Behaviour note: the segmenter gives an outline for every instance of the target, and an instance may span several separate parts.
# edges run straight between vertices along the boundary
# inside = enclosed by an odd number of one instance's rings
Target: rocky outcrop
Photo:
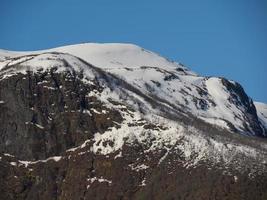
[[[21,159],[33,160],[44,159],[51,156],[59,155],[68,149],[79,145],[88,139],[91,139],[96,132],[102,132],[122,121],[122,118],[118,112],[108,108],[95,98],[86,96],[93,91],[101,91],[102,89],[100,85],[96,83],[86,84],[82,82],[82,74],[75,74],[75,72],[56,73],[51,70],[50,71],[34,73],[29,72],[25,75],[21,74],[5,79],[0,82],[0,98],[4,103],[0,104],[0,121],[1,125],[0,130],[1,135],[0,146],[0,151],[9,153],[17,156]]]
[[[230,93],[229,101],[235,105],[238,106],[242,107],[244,113],[244,117],[246,122],[250,124],[249,125],[248,127],[244,122],[245,131],[249,132],[249,131],[253,130],[257,136],[260,136],[265,137],[264,133],[265,131],[258,119],[257,112],[254,104],[253,103],[252,99],[248,97],[243,88],[241,85],[235,82],[233,83],[224,78],[222,78],[222,83]]]

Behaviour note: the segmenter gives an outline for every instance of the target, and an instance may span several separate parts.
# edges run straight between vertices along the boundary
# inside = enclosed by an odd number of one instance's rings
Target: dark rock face
[[[233,83],[224,78],[222,78],[222,83],[227,89],[231,94],[229,101],[238,106],[242,107],[243,109],[245,120],[246,121],[257,136],[263,136],[264,131],[259,122],[256,109],[254,104],[253,103],[252,99],[248,97],[243,88],[239,83]],[[249,131],[250,129],[244,124],[245,127],[247,127],[245,131]]]
[[[17,156],[21,159],[36,160],[58,155],[70,148],[81,144],[86,140],[92,138],[94,133],[99,132],[104,132],[109,127],[114,126],[114,122],[121,122],[122,120],[120,113],[109,109],[95,98],[85,96],[92,91],[101,91],[102,89],[96,82],[91,84],[84,84],[81,80],[83,74],[75,74],[75,72],[55,73],[52,71],[46,72],[34,73],[30,72],[26,75],[20,74],[4,80],[0,81],[0,99],[6,103],[0,104],[0,137],[0,151],[9,153]],[[105,114],[98,114],[103,110],[105,110]]]
[[[97,98],[90,93],[101,94],[105,88],[97,78],[90,80],[85,77],[83,72],[69,70],[59,73],[55,68],[45,71],[40,69],[37,73],[18,74],[0,80],[0,143],[0,199],[38,199],[42,200],[53,199],[70,200],[83,199],[110,200],[125,199],[194,200],[204,200],[208,199],[229,200],[235,199],[246,200],[267,200],[267,178],[266,167],[256,173],[248,167],[241,170],[234,169],[235,159],[228,167],[221,161],[215,164],[208,161],[201,161],[196,165],[191,165],[184,153],[176,149],[179,143],[152,151],[146,151],[153,144],[154,138],[142,145],[138,143],[129,144],[125,143],[122,148],[109,154],[101,154],[93,151],[93,139],[96,134],[101,134],[110,129],[120,127],[124,119],[120,112]],[[216,127],[211,127],[200,120],[196,120],[179,115],[179,122],[195,124],[200,130],[211,131],[208,136],[212,138],[216,138],[215,131]],[[116,79],[117,83],[111,80],[114,89],[123,83],[125,88],[149,101],[155,107],[162,105],[154,99],[146,96],[120,79]],[[255,110],[241,89],[228,82],[223,83],[236,94],[244,96],[242,103],[248,106],[248,114],[255,115]],[[163,132],[167,127],[141,121],[128,122],[127,126],[142,126],[144,130],[159,131]],[[110,99],[108,103],[118,106],[123,111],[132,114],[133,110],[120,102]],[[103,146],[110,147],[115,146],[114,141],[106,141]],[[108,80],[113,79],[99,69],[98,73]],[[205,102],[200,101],[199,105],[203,110],[207,109]],[[194,158],[198,156],[196,151],[190,158]],[[218,132],[227,134],[224,130],[218,130]],[[205,91],[199,90],[201,94],[206,95]],[[177,77],[170,76],[167,81]],[[153,83],[159,87],[159,83]],[[112,134],[118,134],[115,130]],[[225,142],[225,147],[229,144]]]
[[[3,199],[67,199],[108,199],[112,200],[123,199],[182,199],[189,200],[224,199],[261,200],[265,200],[267,196],[266,190],[267,184],[267,179],[266,174],[260,175],[250,178],[246,175],[233,171],[234,175],[224,174],[224,170],[216,167],[207,167],[209,163],[203,163],[197,167],[186,168],[180,163],[184,159],[176,154],[169,154],[163,162],[158,165],[158,161],[163,152],[158,152],[158,154],[150,155],[142,152],[140,148],[125,147],[122,151],[123,157],[116,157],[117,152],[109,156],[94,155],[88,152],[88,147],[81,150],[64,154],[61,160],[57,161],[50,160],[46,162],[40,162],[26,167],[17,163],[17,166],[9,165],[12,160],[15,164],[17,159],[3,155],[0,166],[1,180],[5,182],[0,183],[1,189],[0,198]],[[145,163],[146,168],[138,167]]]

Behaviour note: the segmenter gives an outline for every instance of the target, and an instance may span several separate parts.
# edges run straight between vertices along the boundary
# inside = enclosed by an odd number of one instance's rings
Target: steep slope
[[[254,102],[254,103],[256,107],[259,120],[265,125],[266,128],[267,126],[267,105],[263,103],[258,102]]]
[[[199,76],[179,64],[171,62],[153,53],[133,45],[123,44],[85,44],[64,47],[38,52],[4,52],[0,64],[0,176],[0,198],[13,199],[222,199],[266,199],[267,175],[267,149],[263,116],[265,112],[262,104],[256,103],[257,111],[252,101],[238,83],[221,78]],[[261,137],[248,137],[243,134],[257,136]]]

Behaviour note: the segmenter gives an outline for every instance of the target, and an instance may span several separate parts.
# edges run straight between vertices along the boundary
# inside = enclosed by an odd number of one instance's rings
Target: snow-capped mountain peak
[[[15,57],[19,56],[39,53],[50,52],[56,52],[67,53],[81,58],[91,64],[98,67],[105,68],[122,68],[120,67],[134,68],[142,66],[150,66],[157,67],[170,70],[174,70],[177,68],[182,68],[183,70],[190,71],[180,64],[169,60],[155,53],[133,44],[117,43],[86,43],[82,44],[72,45],[38,51],[18,52],[13,52],[4,50],[0,50],[0,59],[6,57]]]
[[[24,73],[28,70],[35,71],[41,69],[47,69],[55,67],[62,71],[66,69],[65,65],[60,64],[65,61],[76,70],[82,70],[90,77],[92,73],[83,62],[88,63],[117,77],[126,82],[144,94],[152,98],[156,98],[160,103],[165,104],[173,109],[177,109],[181,111],[186,115],[192,115],[218,127],[224,128],[247,135],[253,135],[266,136],[266,125],[262,120],[258,120],[257,112],[252,100],[246,94],[242,87],[237,83],[222,78],[212,77],[201,77],[182,65],[164,58],[157,54],[132,44],[108,43],[101,44],[97,43],[87,43],[83,44],[73,45],[46,50],[29,52],[13,52],[0,50],[0,72],[3,77],[19,72]],[[13,66],[19,66],[14,68]]]

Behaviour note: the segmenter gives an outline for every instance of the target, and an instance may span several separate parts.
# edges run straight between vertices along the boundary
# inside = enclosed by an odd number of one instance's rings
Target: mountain
[[[15,52],[0,50],[0,172],[0,197],[8,199],[267,199],[267,142],[267,105],[253,101],[245,92],[241,85],[236,82],[220,77],[202,77],[181,64],[166,59],[152,52],[131,44],[106,44],[86,43],[33,52]]]

